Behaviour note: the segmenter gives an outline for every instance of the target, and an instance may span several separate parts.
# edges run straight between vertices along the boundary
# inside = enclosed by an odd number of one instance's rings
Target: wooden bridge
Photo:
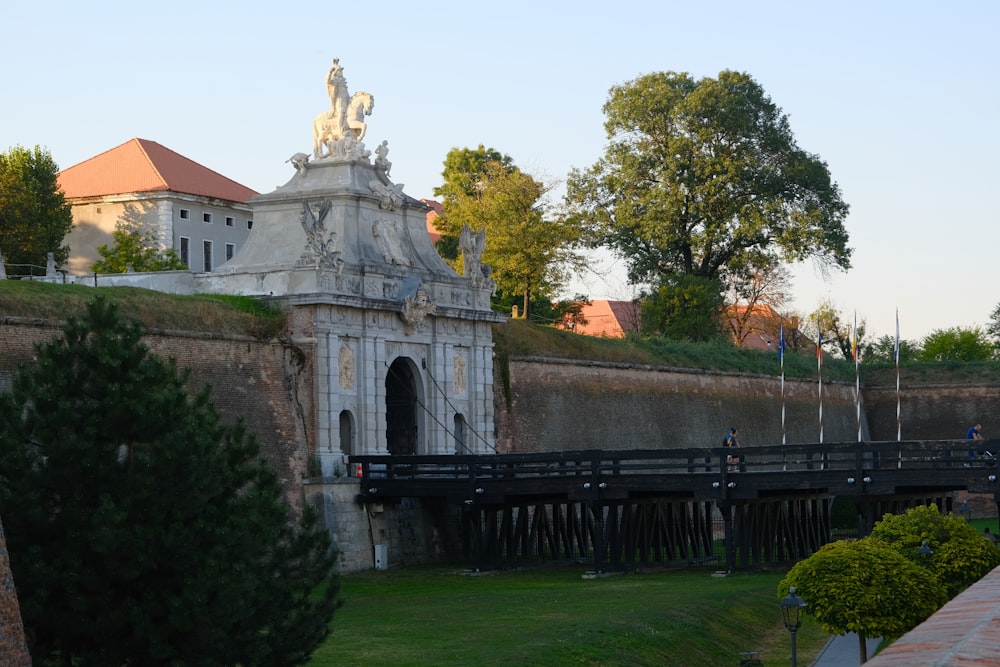
[[[804,444],[729,448],[630,450],[592,450],[541,454],[414,456],[350,456],[351,465],[360,464],[360,500],[370,503],[384,503],[405,498],[439,498],[461,507],[465,555],[479,569],[512,567],[532,559],[593,559],[594,570],[629,569],[650,564],[673,565],[716,561],[722,549],[728,570],[798,562],[832,539],[831,508],[834,497],[850,497],[856,511],[858,537],[866,534],[884,513],[899,513],[913,506],[932,503],[949,513],[956,492],[991,493],[1000,510],[997,459],[989,454],[970,456],[968,440]],[[1000,453],[1000,439],[976,442],[983,452]],[[738,453],[740,463],[728,458]]]

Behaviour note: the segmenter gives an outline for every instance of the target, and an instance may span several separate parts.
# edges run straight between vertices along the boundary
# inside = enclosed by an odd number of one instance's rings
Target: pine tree
[[[98,296],[81,319],[70,318],[62,337],[36,347],[37,362],[19,369],[10,392],[0,395],[0,504],[23,617],[35,664],[114,665],[300,665],[325,637],[337,603],[338,582],[331,570],[335,559],[328,536],[308,509],[297,526],[284,502],[277,475],[261,458],[256,440],[241,424],[222,425],[206,389],[191,397],[184,386],[187,375],[143,345],[141,325],[124,321],[115,304]]]

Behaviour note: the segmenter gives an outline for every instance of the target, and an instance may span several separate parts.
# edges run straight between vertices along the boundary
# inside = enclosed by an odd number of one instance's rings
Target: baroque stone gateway
[[[426,232],[426,205],[404,194],[402,185],[389,179],[388,140],[380,141],[374,155],[363,144],[375,98],[368,92],[350,94],[341,61],[335,58],[325,80],[330,105],[313,119],[313,154],[296,153],[288,160],[294,171],[287,184],[252,199],[254,228],[245,245],[234,258],[211,273],[195,274],[194,291],[278,298],[291,308],[295,342],[312,346],[316,367],[316,448],[323,476],[341,474],[345,454],[409,454],[490,453],[494,451],[492,323],[505,319],[490,310],[489,298],[494,287],[486,269],[461,277],[439,257]]]

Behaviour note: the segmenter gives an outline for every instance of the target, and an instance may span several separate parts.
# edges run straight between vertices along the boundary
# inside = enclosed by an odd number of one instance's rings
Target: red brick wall
[[[11,572],[8,554],[2,527],[0,524],[0,665],[7,667],[31,667],[31,660],[27,647],[13,577]]]

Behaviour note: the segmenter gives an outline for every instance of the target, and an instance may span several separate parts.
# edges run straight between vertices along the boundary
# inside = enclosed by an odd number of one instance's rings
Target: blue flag
[[[783,357],[785,346],[785,339],[784,334],[783,321],[780,326],[780,330],[778,348],[778,357],[779,361],[783,361]]]

